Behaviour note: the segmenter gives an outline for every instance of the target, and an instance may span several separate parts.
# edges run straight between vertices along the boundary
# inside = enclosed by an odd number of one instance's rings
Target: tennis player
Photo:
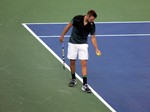
[[[88,45],[87,41],[89,33],[91,36],[91,40],[97,54],[101,54],[100,49],[99,51],[95,35],[95,26],[94,21],[97,16],[96,12],[93,10],[89,10],[86,15],[78,15],[74,17],[73,18],[66,26],[63,31],[60,37],[60,42],[62,43],[64,41],[64,37],[65,35],[71,27],[73,27],[72,30],[68,44],[68,51],[67,56],[69,60],[70,58],[70,62],[71,76],[72,78],[69,84],[70,87],[74,87],[77,83],[75,74],[76,70],[76,62],[77,56],[81,63],[81,68],[82,72],[83,84],[82,89],[84,92],[91,93],[91,91],[87,83],[87,61],[89,57],[88,50]]]

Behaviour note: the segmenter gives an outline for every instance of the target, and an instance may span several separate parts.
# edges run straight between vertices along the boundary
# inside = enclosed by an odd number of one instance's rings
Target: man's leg
[[[81,60],[81,65],[82,69],[81,67],[82,71],[83,81],[83,85],[87,84],[87,60]]]
[[[87,83],[87,60],[81,60],[82,71],[83,83],[82,90],[88,93],[91,93],[91,91]]]
[[[72,78],[70,83],[69,84],[70,87],[74,87],[77,83],[75,75],[76,65],[76,60],[70,60],[70,64],[71,74]]]
[[[70,67],[71,71],[72,79],[76,79],[75,75],[76,65],[76,60],[70,60]]]

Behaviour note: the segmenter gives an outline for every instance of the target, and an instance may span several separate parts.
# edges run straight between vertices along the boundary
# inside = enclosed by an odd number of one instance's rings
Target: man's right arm
[[[72,26],[73,25],[72,22],[69,22],[64,29],[60,37],[60,42],[62,43],[64,41],[64,37],[65,35]]]

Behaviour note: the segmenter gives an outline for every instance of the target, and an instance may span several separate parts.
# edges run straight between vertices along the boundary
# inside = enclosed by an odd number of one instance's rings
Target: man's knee
[[[73,65],[75,65],[76,61],[77,60],[70,60],[70,64]]]
[[[82,66],[86,66],[87,62],[87,60],[81,60],[81,64]]]

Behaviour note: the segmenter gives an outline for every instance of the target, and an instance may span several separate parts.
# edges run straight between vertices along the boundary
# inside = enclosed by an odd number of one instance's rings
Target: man
[[[86,15],[80,15],[76,16],[67,24],[62,33],[60,37],[60,42],[62,43],[64,41],[64,37],[65,35],[71,27],[73,27],[72,30],[68,44],[68,51],[67,56],[69,60],[70,58],[70,64],[71,74],[72,78],[70,83],[69,84],[70,87],[74,87],[77,83],[75,75],[76,68],[75,64],[76,64],[77,55],[81,63],[82,71],[83,84],[82,89],[84,92],[91,93],[91,91],[87,83],[87,69],[88,51],[88,47],[87,40],[89,33],[91,36],[91,40],[97,54],[101,54],[100,49],[99,51],[95,35],[95,26],[94,21],[97,16],[96,12],[93,10],[89,10]]]

